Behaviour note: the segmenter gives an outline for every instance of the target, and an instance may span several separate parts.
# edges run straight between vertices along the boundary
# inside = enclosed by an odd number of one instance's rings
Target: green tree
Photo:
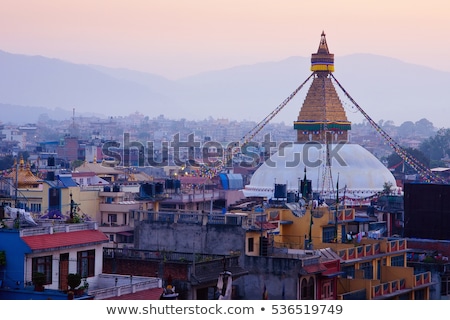
[[[440,129],[435,135],[426,139],[419,145],[419,149],[422,153],[427,154],[429,158],[431,163],[439,163],[442,159],[450,154],[450,129]]]
[[[404,161],[402,157],[396,153],[392,153],[391,155],[387,157],[388,167],[393,168],[396,173],[414,174],[418,172],[412,166],[408,164],[408,161]],[[408,158],[413,158],[424,165],[425,167],[429,168],[430,162],[429,158],[421,151],[417,149],[411,148],[406,148],[405,150],[407,154]]]

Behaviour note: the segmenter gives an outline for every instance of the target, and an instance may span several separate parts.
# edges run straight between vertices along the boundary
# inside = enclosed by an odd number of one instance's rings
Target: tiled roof
[[[103,232],[96,230],[85,230],[81,231],[65,232],[61,232],[50,234],[41,235],[25,236],[21,238],[33,251],[50,249],[57,248],[79,246],[95,244],[107,242],[109,241],[107,237]]]
[[[133,293],[113,297],[104,299],[102,300],[160,300],[160,297],[163,291],[163,288],[154,288],[152,289],[144,290]]]
[[[255,224],[259,227],[264,230],[273,230],[277,228],[277,227],[278,226],[273,223],[264,221],[262,222],[256,221]]]
[[[326,265],[325,267],[321,262],[320,264],[316,264],[304,266],[303,269],[308,274],[321,273],[327,271]]]

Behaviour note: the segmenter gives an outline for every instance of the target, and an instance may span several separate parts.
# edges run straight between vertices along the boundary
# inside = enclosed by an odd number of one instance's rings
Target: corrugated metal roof
[[[59,177],[59,179],[65,186],[66,187],[75,187],[79,185],[70,177]]]
[[[80,246],[93,244],[104,243],[109,241],[107,237],[103,232],[96,230],[85,230],[81,231],[67,232],[62,232],[50,234],[27,236],[21,238],[33,251],[39,250],[54,249],[64,247]]]

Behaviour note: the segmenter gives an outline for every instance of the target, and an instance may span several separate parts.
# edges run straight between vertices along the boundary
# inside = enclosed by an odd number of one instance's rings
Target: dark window
[[[392,256],[391,259],[391,266],[395,266],[404,267],[404,255],[400,255],[398,256]]]
[[[253,252],[254,250],[254,238],[248,238],[248,252]]]
[[[414,297],[415,299],[413,300],[425,300],[425,289],[419,289],[421,290],[416,290],[414,293]]]
[[[354,265],[349,265],[351,266],[346,266],[342,267],[342,271],[345,273],[345,277],[350,279],[354,279],[355,277],[355,269]]]
[[[446,276],[441,276],[441,296],[449,296],[450,294],[450,276],[448,275]]]
[[[111,223],[117,223],[117,214],[108,214],[108,222]]]
[[[307,280],[304,277],[301,281],[301,300],[314,300],[314,278],[312,277]]]
[[[336,236],[336,231],[335,227],[324,227],[322,233],[322,240],[324,243],[328,243],[333,242]]]
[[[364,262],[366,263],[361,263],[359,267],[360,270],[363,270],[364,274],[364,279],[373,279],[373,267],[371,262]]]
[[[39,272],[39,273],[43,273],[45,276],[45,285],[53,283],[52,282],[52,256],[44,256],[42,257],[33,258],[32,261],[32,272],[33,274]]]
[[[89,250],[87,251],[81,251],[77,253],[77,267],[78,271],[77,271],[83,278],[95,276],[95,250]]]

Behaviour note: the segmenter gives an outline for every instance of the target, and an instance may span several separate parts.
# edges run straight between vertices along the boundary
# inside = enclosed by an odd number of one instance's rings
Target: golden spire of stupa
[[[314,77],[296,121],[294,123],[294,127],[297,131],[297,142],[303,142],[314,141],[319,143],[343,141],[348,141],[348,136],[347,131],[351,129],[351,124],[347,119],[346,114],[339,97],[332,82],[330,73],[334,71],[334,55],[329,52],[324,31],[322,32],[319,46],[317,53],[313,53],[311,57],[311,69],[314,73]]]

